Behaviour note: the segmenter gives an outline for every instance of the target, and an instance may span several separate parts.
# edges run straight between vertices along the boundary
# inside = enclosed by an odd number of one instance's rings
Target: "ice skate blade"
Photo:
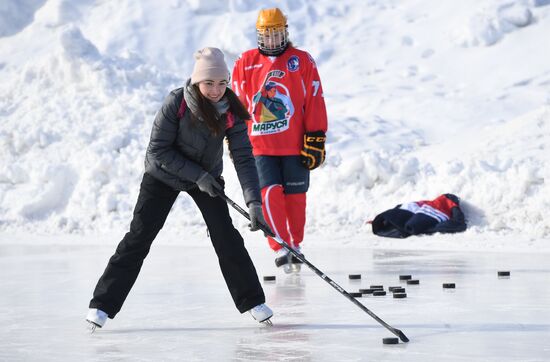
[[[301,264],[293,263],[292,265],[291,263],[292,272],[295,273],[299,273],[301,270]]]
[[[94,333],[97,327],[101,328],[100,326],[88,320],[85,321],[88,323],[87,329],[90,331],[91,335],[92,334]]]
[[[273,326],[273,324],[271,320],[271,318],[270,318],[268,319],[267,319],[261,322],[260,323],[267,326]]]
[[[287,274],[295,274],[300,272],[301,270],[301,264],[285,264],[283,267],[284,272]]]
[[[292,268],[291,264],[284,264],[283,266],[283,270],[285,274],[291,274],[293,272],[292,269]]]

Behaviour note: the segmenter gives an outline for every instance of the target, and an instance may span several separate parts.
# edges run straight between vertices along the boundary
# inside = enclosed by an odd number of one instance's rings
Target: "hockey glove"
[[[265,235],[273,234],[271,230],[267,224],[264,218],[262,211],[262,207],[260,203],[256,201],[254,201],[249,204],[250,223],[249,227],[251,231],[256,231],[261,229],[260,226],[261,224],[269,233],[264,232]]]
[[[326,139],[325,133],[322,131],[315,131],[313,132],[307,132],[304,136],[304,144],[303,148],[301,152],[301,161],[302,165],[310,170],[312,170],[320,166],[324,162],[326,153],[324,147]]]
[[[209,196],[214,197],[218,196],[216,189],[220,191],[222,190],[222,186],[216,181],[214,177],[204,170],[196,182],[197,185],[201,191],[207,193]]]

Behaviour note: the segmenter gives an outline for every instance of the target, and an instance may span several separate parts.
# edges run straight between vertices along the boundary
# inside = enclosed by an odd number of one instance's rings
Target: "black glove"
[[[221,185],[216,181],[214,177],[207,172],[203,171],[196,182],[197,185],[202,192],[209,194],[209,196],[214,197],[218,196],[217,190],[221,191],[222,189]]]
[[[249,227],[251,231],[255,231],[260,230],[260,225],[263,225],[267,232],[264,231],[264,234],[269,235],[273,233],[267,224],[264,218],[262,211],[262,207],[260,203],[256,201],[254,201],[249,204],[250,223]]]
[[[307,132],[304,136],[304,144],[303,148],[301,152],[301,161],[302,165],[310,170],[312,170],[320,166],[324,162],[326,154],[324,144],[325,146],[326,136],[323,131],[314,131],[312,132]]]

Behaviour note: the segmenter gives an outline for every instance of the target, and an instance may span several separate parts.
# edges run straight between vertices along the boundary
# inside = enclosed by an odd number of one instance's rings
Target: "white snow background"
[[[305,246],[360,244],[384,247],[549,251],[550,221],[549,155],[550,133],[550,0],[380,1],[262,1],[262,7],[279,6],[288,16],[291,41],[314,56],[322,78],[329,119],[326,165],[313,172],[309,194]],[[171,89],[181,86],[192,70],[194,50],[211,45],[224,50],[230,69],[240,52],[255,46],[254,24],[260,4],[249,0],[212,1],[184,0],[157,1],[137,0],[102,1],[82,0],[1,0],[0,11],[0,237],[3,242],[51,242],[78,242],[83,235],[87,241],[112,244],[119,240],[129,225],[143,170],[143,161],[153,119],[162,101]],[[445,192],[460,196],[470,229],[463,234],[394,240],[375,237],[365,221],[402,202],[434,198]],[[177,201],[161,235],[166,242],[191,243],[206,236],[204,224],[191,199],[182,195]],[[232,164],[226,154],[225,169],[229,195],[242,205],[242,197]],[[261,241],[261,235],[246,233],[247,221],[234,212],[235,223],[248,239]]]

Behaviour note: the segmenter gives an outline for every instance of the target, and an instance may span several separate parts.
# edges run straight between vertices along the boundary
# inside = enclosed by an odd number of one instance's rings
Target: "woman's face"
[[[205,80],[198,83],[201,94],[205,97],[212,102],[218,102],[223,96],[227,88],[228,81],[224,79],[215,79],[213,80]]]

